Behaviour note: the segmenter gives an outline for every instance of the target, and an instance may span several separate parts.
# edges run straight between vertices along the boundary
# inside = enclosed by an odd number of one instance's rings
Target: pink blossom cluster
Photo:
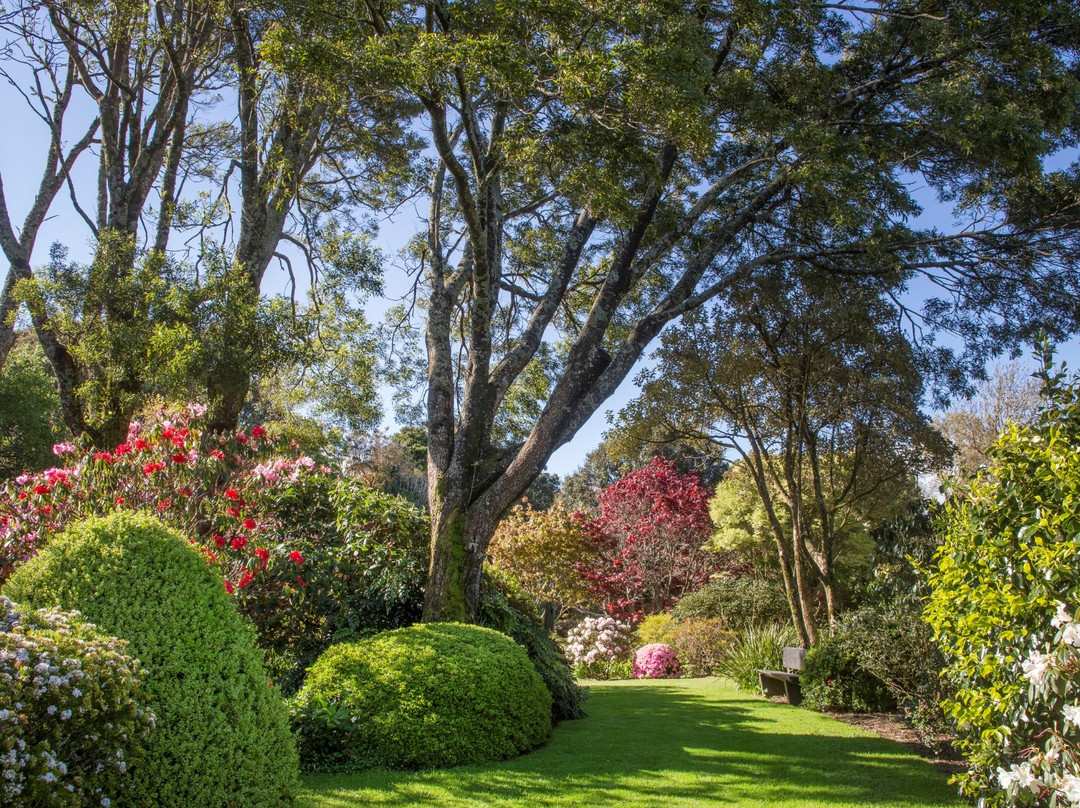
[[[280,532],[269,507],[305,474],[319,472],[314,460],[272,438],[262,426],[228,435],[207,434],[204,408],[195,404],[183,411],[161,414],[161,420],[151,426],[132,421],[125,441],[109,450],[84,449],[70,443],[57,444],[53,451],[68,463],[63,467],[20,476],[0,490],[0,584],[15,567],[74,521],[116,509],[149,510],[188,536],[208,561],[221,567],[225,587],[231,594],[247,587],[268,570],[273,570],[278,586],[289,585],[298,592],[308,585],[301,569],[305,560]]]
[[[661,643],[654,643],[643,646],[636,651],[633,658],[632,671],[633,678],[678,678],[680,674],[680,665],[676,651],[672,646]]]

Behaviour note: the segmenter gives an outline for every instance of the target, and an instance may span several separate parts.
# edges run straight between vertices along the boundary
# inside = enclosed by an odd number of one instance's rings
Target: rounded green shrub
[[[542,745],[551,731],[551,696],[522,648],[507,637],[490,629],[458,624],[421,624],[330,647],[311,668],[304,685],[294,701],[305,766],[344,770],[380,767],[413,769],[455,766],[513,757]]]
[[[27,610],[0,596],[0,803],[9,808],[57,808],[61,806],[104,805],[123,799],[128,780],[127,768],[138,765],[155,717],[144,708],[143,678],[146,671],[127,654],[127,642],[100,634],[94,626],[83,623],[77,614],[51,610]]]
[[[148,672],[145,681],[146,707],[156,716],[157,728],[149,739],[144,762],[130,770],[130,791],[124,798],[125,806],[157,808],[282,806],[291,802],[297,783],[298,760],[282,700],[267,680],[251,627],[241,618],[219,579],[182,536],[148,515],[118,513],[73,526],[15,572],[4,588],[4,594],[27,606],[76,609],[103,632],[123,639]]]

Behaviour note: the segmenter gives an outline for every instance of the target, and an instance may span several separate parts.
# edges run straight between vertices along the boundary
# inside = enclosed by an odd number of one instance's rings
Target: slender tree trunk
[[[14,324],[8,322],[17,307],[13,298],[13,291],[15,284],[18,279],[14,267],[8,271],[0,297],[0,374],[2,372],[9,354],[14,344],[16,335]]]

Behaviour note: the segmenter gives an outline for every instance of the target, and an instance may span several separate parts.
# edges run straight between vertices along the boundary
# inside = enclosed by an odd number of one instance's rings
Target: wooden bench
[[[761,693],[764,697],[784,696],[790,705],[797,706],[801,701],[801,692],[798,672],[803,666],[807,649],[794,647],[784,647],[783,652],[783,671],[765,670],[758,670]]]

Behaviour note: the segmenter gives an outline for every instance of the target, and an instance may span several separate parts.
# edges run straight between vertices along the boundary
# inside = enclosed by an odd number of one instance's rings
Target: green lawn
[[[309,776],[300,803],[311,808],[355,808],[372,805],[451,808],[459,806],[606,806],[622,808],[713,806],[732,808],[775,805],[796,808],[819,806],[941,806],[961,804],[944,775],[899,745],[812,712],[770,702],[738,691],[724,679],[593,683],[587,719],[560,724],[546,747],[516,760],[484,766],[421,773],[373,772],[351,776]]]

